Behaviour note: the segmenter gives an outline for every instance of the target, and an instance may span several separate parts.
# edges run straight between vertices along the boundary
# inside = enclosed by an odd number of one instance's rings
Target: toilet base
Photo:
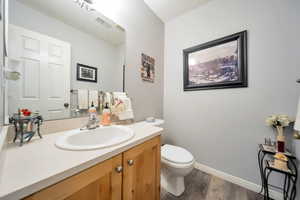
[[[161,187],[166,191],[170,193],[175,196],[179,196],[182,195],[185,190],[184,177],[185,176],[173,176],[175,175],[167,172],[169,171],[165,170],[164,171],[161,175]]]

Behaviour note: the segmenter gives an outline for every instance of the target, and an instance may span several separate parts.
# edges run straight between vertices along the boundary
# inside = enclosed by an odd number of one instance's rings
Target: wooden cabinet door
[[[123,200],[160,200],[160,144],[160,135],[159,137],[154,138],[123,153],[123,165],[124,169],[123,174]]]
[[[94,166],[78,174],[72,176],[58,183],[40,191],[24,199],[27,200],[122,200],[122,172],[119,167],[119,173],[116,167],[122,166],[122,154],[115,157]]]

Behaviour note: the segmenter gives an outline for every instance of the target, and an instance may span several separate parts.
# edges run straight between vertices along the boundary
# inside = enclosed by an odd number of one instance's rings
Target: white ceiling
[[[84,9],[80,8],[73,0],[18,0],[18,1],[35,9],[47,15],[55,18],[80,30],[90,34],[96,37],[112,43],[118,45],[124,43],[125,39],[125,31],[119,26],[109,19],[104,16],[100,13],[96,11],[89,12]],[[111,25],[110,29],[95,21],[98,16],[107,23]]]
[[[186,12],[195,8],[200,5],[205,3],[210,0],[143,0],[163,22],[166,22],[176,17],[181,15]]]

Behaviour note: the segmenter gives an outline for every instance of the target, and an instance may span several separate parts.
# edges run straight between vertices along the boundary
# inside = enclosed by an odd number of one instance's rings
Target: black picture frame
[[[77,64],[77,73],[76,71],[77,80],[80,81],[92,82],[97,83],[98,81],[98,69],[95,67],[93,67],[86,65],[78,63]],[[81,70],[85,70],[84,69],[86,70],[86,76],[85,78],[84,75]],[[89,75],[93,76],[91,77],[87,77],[89,74],[87,73],[94,73]]]
[[[248,87],[247,59],[247,30],[239,32],[219,39],[189,48],[183,50],[183,62],[184,60],[183,67],[183,82],[184,91],[206,90],[211,89],[239,88],[244,87]],[[238,75],[238,79],[234,81],[229,81],[209,83],[203,83],[199,84],[191,83],[189,73],[189,55],[192,53],[204,50],[209,48],[228,43],[233,41],[237,41],[237,63]]]

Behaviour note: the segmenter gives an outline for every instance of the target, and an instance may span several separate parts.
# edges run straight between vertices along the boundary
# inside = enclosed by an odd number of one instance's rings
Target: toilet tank
[[[161,127],[159,128],[164,128],[164,120],[162,119],[156,119],[155,117],[155,120],[151,122],[150,122],[146,120],[145,123],[150,124],[154,126]],[[161,139],[162,139],[161,143],[164,144],[166,143],[164,135],[165,131],[164,130],[162,136],[161,134]]]
[[[147,122],[146,120],[147,123],[152,125],[155,126],[159,127],[164,128],[164,120],[162,119],[156,119],[152,122]]]

